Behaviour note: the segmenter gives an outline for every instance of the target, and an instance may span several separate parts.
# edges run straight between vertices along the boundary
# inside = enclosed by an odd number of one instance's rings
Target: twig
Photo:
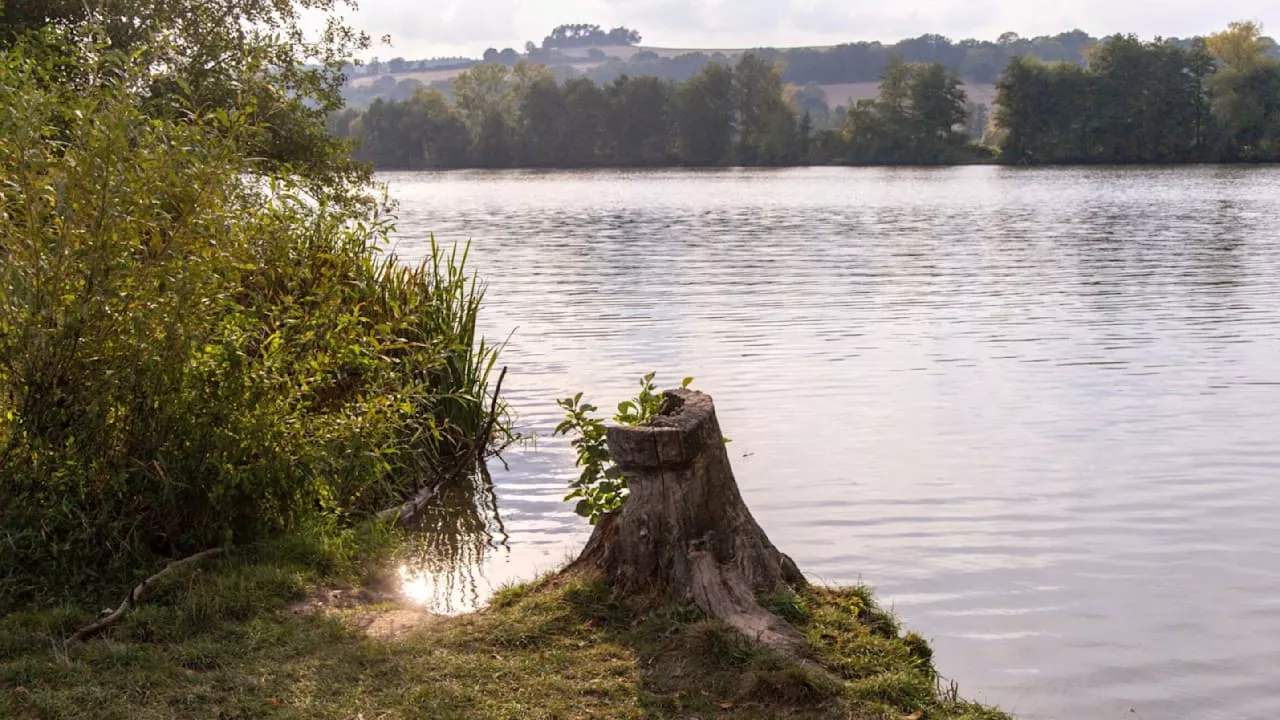
[[[179,568],[206,558],[218,555],[224,552],[224,548],[217,547],[208,549],[185,558],[172,561],[157,573],[144,580],[131,590],[117,609],[106,617],[80,629],[64,641],[64,646],[80,642],[104,630],[117,622],[132,608],[139,602],[148,586],[158,581]]]

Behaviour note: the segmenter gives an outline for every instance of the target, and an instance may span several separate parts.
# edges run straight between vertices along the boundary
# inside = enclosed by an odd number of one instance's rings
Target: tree
[[[404,73],[407,69],[407,63],[403,57],[398,57],[390,60],[387,64],[388,72],[395,74]]]
[[[821,86],[816,83],[808,83],[801,87],[795,89],[791,97],[791,103],[799,113],[811,115],[811,123],[819,127],[825,127],[829,120],[831,112],[826,93]]]
[[[511,69],[499,64],[483,64],[457,75],[453,81],[453,89],[459,114],[470,131],[476,133],[485,122],[492,122],[492,117],[499,117],[506,123],[513,123],[516,113],[517,93]]]
[[[587,78],[577,77],[566,82],[563,89],[566,114],[562,120],[562,132],[559,145],[560,162],[573,168],[598,164],[602,161],[603,134],[608,110],[607,100],[602,90]]]
[[[794,139],[795,117],[784,100],[780,67],[753,53],[748,53],[741,58],[733,72],[733,98],[738,135],[737,148],[737,161],[749,165],[758,163],[775,164],[785,162],[794,152],[789,146]]]
[[[90,5],[82,0],[28,0],[7,2],[0,10],[0,47],[7,47],[24,33],[42,28],[55,23],[77,24],[87,20]]]
[[[181,100],[202,108],[249,109],[248,121],[259,131],[242,137],[250,154],[266,165],[309,168],[304,176],[315,181],[361,182],[365,171],[351,161],[348,145],[325,132],[325,117],[342,106],[343,66],[356,54],[370,47],[369,37],[346,26],[335,13],[351,5],[350,0],[227,0],[215,4],[194,0],[23,0],[6,3],[0,15],[0,46],[8,45],[24,32],[45,27],[70,30],[81,34],[70,42],[88,41],[88,32],[117,51],[132,53],[131,64],[148,72],[148,83],[157,113]],[[320,34],[306,32],[312,25],[322,28]]]
[[[908,63],[896,57],[890,60],[881,82],[879,98],[859,101],[846,117],[844,133],[849,147],[849,160],[856,163],[911,163],[937,164],[953,162],[960,158],[967,143],[960,129],[967,119],[966,97],[958,77],[938,63]]]
[[[1087,71],[1077,66],[1059,63],[1050,65],[1033,59],[1014,57],[997,84],[996,109],[994,123],[1001,138],[999,142],[1002,161],[1013,164],[1025,164],[1087,161],[1091,154],[1092,123],[1088,119],[1092,79]]]
[[[957,128],[963,128],[967,119],[967,97],[957,74],[947,71],[943,65],[937,62],[924,65],[917,65],[912,68],[907,132],[912,149],[904,155],[909,161],[933,164],[941,164],[955,161],[966,142],[965,135]]]
[[[1217,114],[1241,118],[1251,114],[1250,103],[1257,95],[1250,91],[1239,97],[1230,87],[1232,69],[1225,65],[1216,73],[1206,43],[1199,41],[1184,42],[1159,39],[1146,43],[1133,36],[1118,35],[1105,39],[1092,48],[1087,69],[1071,63],[1043,63],[1015,57],[998,84],[997,106],[994,118],[1004,161],[1019,163],[1078,162],[1138,163],[1143,162],[1182,162],[1224,157],[1223,151],[1213,149],[1214,120],[1209,97],[1213,89]]]
[[[617,45],[622,46],[639,44],[642,38],[639,32],[623,27],[617,27],[609,31],[607,38],[609,45]]]
[[[482,118],[478,131],[473,140],[471,154],[477,165],[484,168],[505,168],[511,165],[513,158],[511,131],[509,119],[498,110],[488,110]]]
[[[1254,22],[1234,22],[1225,31],[1211,35],[1205,42],[1206,50],[1221,66],[1208,82],[1212,114],[1220,131],[1216,145],[1218,154],[1226,160],[1260,160],[1280,158],[1280,61],[1267,55],[1268,48],[1272,46],[1262,35],[1262,28]]]
[[[1247,73],[1257,68],[1264,60],[1267,45],[1264,43],[1261,26],[1253,21],[1231,22],[1227,30],[1212,34],[1206,40],[1206,46],[1209,53],[1229,68],[1238,72]]]
[[[607,123],[606,143],[610,149],[609,154],[613,162],[623,165],[634,166],[662,165],[668,162],[671,142],[671,89],[655,77],[632,78],[623,76],[606,88],[605,93],[609,107]]]
[[[810,160],[811,148],[811,142],[813,131],[813,120],[810,112],[805,111],[801,119],[798,130],[798,152],[800,161],[807,164]]]
[[[561,163],[560,146],[563,120],[566,116],[564,97],[554,79],[548,75],[538,79],[529,85],[520,96],[521,138],[521,158],[523,164],[538,167],[553,167]]]
[[[678,131],[678,146],[681,162],[692,165],[715,165],[729,161],[734,128],[733,71],[721,64],[711,64],[677,89],[675,97],[675,120]]]
[[[355,152],[357,159],[372,163],[381,168],[414,170],[428,168],[451,168],[465,166],[468,162],[470,138],[464,124],[441,94],[433,90],[419,90],[404,102],[389,102],[376,99],[359,119],[357,136],[359,140]]]
[[[443,95],[435,90],[419,90],[410,100],[411,113],[420,118],[423,125],[422,137],[423,141],[422,155],[425,167],[448,169],[465,167],[469,162],[469,136],[465,125]]]

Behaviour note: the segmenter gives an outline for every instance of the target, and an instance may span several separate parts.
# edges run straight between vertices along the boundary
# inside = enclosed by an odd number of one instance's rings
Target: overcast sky
[[[1142,36],[1189,36],[1218,30],[1234,19],[1275,20],[1269,34],[1280,30],[1280,0],[944,0],[594,0],[360,0],[360,10],[348,19],[375,37],[391,35],[393,48],[379,47],[372,54],[385,58],[401,56],[411,59],[451,55],[478,56],[486,47],[521,49],[526,39],[538,42],[554,25],[581,22],[634,28],[642,32],[644,46],[738,48],[764,46],[824,45],[859,40],[891,40],[937,32],[954,38],[994,39],[1009,29],[1023,35],[1053,34],[1078,27],[1095,35],[1132,31]]]

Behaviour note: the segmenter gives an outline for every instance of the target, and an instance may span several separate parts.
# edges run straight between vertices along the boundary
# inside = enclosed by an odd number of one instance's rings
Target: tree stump
[[[804,643],[801,634],[783,619],[764,609],[755,599],[762,593],[792,593],[807,582],[793,561],[774,546],[750,514],[739,493],[710,396],[699,392],[676,388],[665,392],[660,415],[646,426],[607,428],[609,452],[627,480],[630,493],[621,510],[601,519],[583,552],[570,568],[600,568],[612,589],[625,594],[657,592],[675,601],[693,601],[703,611],[768,646],[792,653]]]

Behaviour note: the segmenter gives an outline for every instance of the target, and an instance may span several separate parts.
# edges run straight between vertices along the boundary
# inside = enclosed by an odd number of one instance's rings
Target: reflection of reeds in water
[[[437,612],[448,613],[467,611],[477,608],[485,599],[482,595],[483,563],[491,551],[506,545],[507,537],[499,514],[491,476],[483,463],[478,463],[474,471],[445,484],[441,491],[406,528],[408,537],[398,557],[399,571],[405,595]]]

